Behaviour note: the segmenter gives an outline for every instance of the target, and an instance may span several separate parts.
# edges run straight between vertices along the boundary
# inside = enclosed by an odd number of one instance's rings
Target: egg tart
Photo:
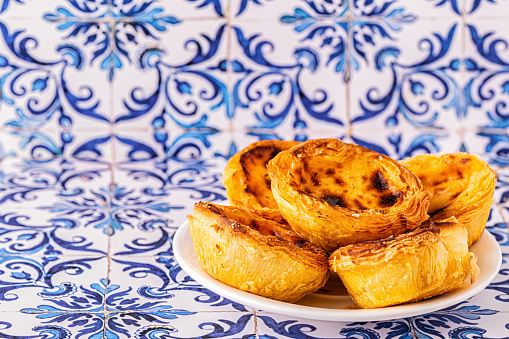
[[[272,193],[270,181],[266,168],[267,162],[280,152],[299,143],[295,141],[267,140],[252,143],[252,144],[238,152],[232,157],[228,161],[223,174],[223,183],[226,189],[226,195],[231,205],[243,207],[262,215],[280,222],[284,222]]]
[[[462,286],[470,270],[472,284],[475,280],[479,270],[476,264],[476,258],[474,254],[468,252],[467,229],[452,217],[440,222],[431,222],[428,227],[423,227],[407,233],[376,241],[369,241],[341,247],[331,254],[330,261],[331,270],[337,273],[355,303],[362,308],[376,308],[418,301],[442,294]]]
[[[286,302],[294,302],[322,287],[327,281],[329,268],[327,254],[320,248],[299,237],[285,225],[252,213],[245,209],[233,206],[223,206],[210,203],[200,202],[194,205],[193,214],[188,217],[191,236],[199,263],[211,276],[233,287],[265,297]]]
[[[454,215],[468,230],[468,246],[479,239],[484,230],[490,211],[497,179],[497,174],[490,166],[477,155],[459,152],[448,154],[423,154],[399,161],[419,178],[430,197],[430,204],[428,212],[433,220],[440,220]]]
[[[355,144],[345,143],[335,138],[309,140],[279,153],[268,163],[267,168],[271,179],[272,191],[281,213],[295,232],[305,239],[321,247],[330,252],[342,246],[359,242],[384,238],[414,229],[428,218],[429,197],[419,180],[409,170],[393,159]]]

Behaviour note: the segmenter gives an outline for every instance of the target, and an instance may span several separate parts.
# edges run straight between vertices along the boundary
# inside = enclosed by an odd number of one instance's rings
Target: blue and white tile
[[[93,127],[94,122],[109,122],[108,112],[109,100],[109,92],[107,83],[97,81],[97,69],[92,65],[88,67],[89,60],[79,48],[69,43],[62,43],[59,33],[44,34],[40,38],[37,34],[41,29],[29,21],[30,26],[22,23],[23,31],[15,34],[17,27],[7,27],[9,36],[2,39],[2,43],[7,43],[1,57],[2,71],[0,75],[2,81],[1,85],[2,94],[1,98],[3,103],[1,124],[12,129],[38,129],[48,127],[65,129],[70,127],[74,124],[86,124],[79,119],[84,118],[89,125]]]
[[[165,11],[168,15],[177,16],[178,19],[185,20],[219,19],[224,19],[228,16],[230,4],[230,0],[176,0],[169,3],[164,3],[164,1],[157,3],[161,6],[164,7]]]
[[[7,128],[0,132],[2,139],[2,143],[5,143],[7,155],[12,151],[19,158],[28,163],[44,165],[49,162],[54,162],[64,155],[67,147],[72,140],[69,136],[68,132],[60,129],[48,126],[45,126],[37,129],[29,129]]]
[[[123,66],[121,70],[116,74],[115,78],[112,82],[112,96],[111,105],[112,115],[111,120],[115,129],[129,129],[143,131],[148,135],[155,130],[173,122],[169,119],[169,112],[166,112],[167,100],[166,94],[167,76],[163,76],[159,69],[158,63],[150,67],[140,62],[144,58],[139,56],[139,59]],[[163,123],[162,125],[157,123],[161,118]],[[133,77],[136,77],[136,83],[132,82]]]
[[[276,22],[280,20],[282,16],[289,14],[293,14],[296,9],[298,11],[303,7],[309,10],[310,6],[304,1],[294,1],[290,2],[286,1],[262,0],[244,0],[240,1],[230,0],[230,20],[234,22],[246,21],[267,22]],[[323,2],[319,4],[326,6],[330,11],[342,7],[339,1],[327,1],[328,3]]]
[[[183,271],[170,253],[160,252],[164,255],[139,256],[125,255],[113,255],[110,268],[110,285],[106,301],[108,312],[133,310],[147,312],[154,312],[172,309],[183,309],[189,312],[211,312],[232,311],[247,312],[250,308],[231,301],[207,289],[193,280]]]
[[[132,130],[124,128],[116,128],[113,140],[113,145],[115,149],[115,163],[124,166],[134,167],[137,162],[152,161],[156,161],[159,163],[167,162],[169,166],[176,165],[179,167],[183,166],[198,167],[212,167],[223,162],[217,158],[216,153],[219,152],[224,138],[224,134],[216,130],[204,128],[205,129],[184,129],[175,126],[170,128],[165,127],[152,130]]]
[[[0,336],[6,338],[21,338],[25,337],[38,338],[44,338],[48,336],[59,339],[68,338],[78,338],[83,335],[85,338],[102,337],[104,330],[104,314],[97,312],[88,312],[74,312],[70,313],[60,312],[33,313],[29,312],[1,312],[2,319],[0,322]]]
[[[108,258],[104,255],[84,257],[68,256],[59,256],[48,252],[43,256],[2,256],[0,263],[1,267],[0,298],[1,306],[3,311],[42,312],[72,312],[76,311],[99,312],[103,310],[104,304],[104,288],[98,287],[99,280],[106,278],[108,271]]]
[[[163,255],[173,255],[172,245],[173,237],[179,225],[160,219],[147,222],[144,229],[137,228],[124,231],[117,231],[111,238],[109,250],[110,254],[114,256],[118,259],[123,260],[124,256],[138,256],[149,257]],[[188,215],[191,212],[187,211]],[[181,219],[180,222],[186,219]]]
[[[408,49],[401,48],[400,45],[408,46],[405,35],[414,33],[416,29],[419,29],[419,35],[425,34],[429,30],[429,26],[424,29],[420,27],[421,23],[427,20],[418,20],[416,9],[402,1],[396,1],[376,0],[374,1],[352,1],[350,5],[350,11],[351,15],[344,24],[348,23],[347,50],[350,59],[349,63],[352,72],[365,67],[369,67],[372,63],[373,56],[380,50],[382,46],[399,47],[404,59],[404,54]]]
[[[183,222],[191,211],[195,202],[200,200],[215,201],[222,201],[226,200],[221,179],[222,170],[213,170],[209,168],[192,165],[177,165],[164,162],[149,161],[140,163],[124,163],[115,168],[115,181],[118,187],[129,188],[129,192],[125,192],[124,202],[119,202],[117,208],[125,212],[131,208],[131,212],[127,214],[125,227],[128,231],[116,233],[115,240],[112,244],[112,253],[119,251],[125,251],[125,244],[129,244],[137,238],[144,243],[148,243],[159,240],[165,233],[171,233]]]
[[[187,130],[180,134],[174,133],[170,143],[165,148],[167,158],[171,167],[175,169],[191,168],[195,168],[201,172],[215,172],[216,168],[224,167],[225,162],[223,158],[218,155],[224,147],[225,132],[218,132],[207,130],[199,131]]]
[[[19,162],[11,168],[4,169],[3,174],[3,201],[12,203],[14,208],[26,208],[28,213],[32,209],[36,209],[44,205],[50,205],[58,201],[71,200],[75,203],[73,199],[86,201],[90,200],[97,195],[93,190],[109,190],[111,179],[110,171],[106,168],[100,166],[96,167],[84,167],[77,168],[71,163],[61,163],[47,164],[43,165],[36,163]]]
[[[61,60],[60,56],[62,51],[58,51],[56,47],[61,43],[61,34],[53,24],[42,17],[40,8],[36,9],[35,6],[19,5],[8,6],[4,13],[0,13],[0,32],[2,47],[2,55],[5,57],[9,56],[10,65],[20,65],[37,68],[45,70],[46,66],[53,67]],[[20,9],[21,14],[17,15],[13,13],[12,9]],[[30,9],[39,12],[32,15]],[[54,0],[47,1],[56,4]],[[0,11],[2,7],[2,3],[0,3]],[[12,3],[17,2],[8,0]]]
[[[208,199],[211,201],[218,201],[225,200],[224,195],[224,188],[222,184],[222,174],[225,166],[217,167],[208,167],[183,164],[175,164],[171,165],[168,177],[168,183],[166,188],[170,190],[171,194],[177,194],[172,197],[178,201],[191,202],[197,199]]]
[[[508,20],[502,19],[489,21],[471,20],[466,22],[466,53],[464,64],[468,81],[465,87],[465,94],[468,105],[468,122],[473,125],[490,128],[507,128],[509,124],[508,114],[509,96],[509,52],[506,47],[508,41],[504,37],[504,31],[496,28]]]
[[[165,226],[178,226],[185,220],[195,202],[202,200],[220,202],[226,200],[222,180],[222,173],[224,165],[219,168],[205,165],[199,162],[191,163],[169,163],[167,168],[160,168],[160,163],[149,162],[137,164],[125,164],[115,169],[115,191],[113,204],[115,212],[123,220],[126,228],[131,230],[125,234],[128,238],[136,230],[142,233],[152,231],[154,227]]]
[[[23,152],[20,145],[20,140],[18,134],[8,130],[5,130],[5,128],[0,128],[0,157],[2,164],[9,163],[15,163],[19,162],[19,158],[29,158],[28,152]],[[2,115],[2,110],[0,105],[0,115]]]
[[[177,125],[183,128],[218,130],[225,128],[225,122],[231,112],[231,98],[227,88],[227,80],[226,64],[228,41],[227,29],[225,23],[214,21],[190,21],[181,24],[160,35],[155,43],[139,45],[136,58],[126,70],[125,76],[120,75],[115,83],[115,93],[116,121],[119,126],[140,126],[140,121],[143,126],[156,129],[165,126]],[[140,74],[141,83],[134,84],[129,80],[135,74]]]
[[[154,67],[156,62],[161,60],[162,65],[159,67],[167,67],[167,72],[174,68],[176,72],[181,71],[192,70],[193,69],[203,71],[209,67],[218,66],[219,62],[226,58],[228,48],[227,43],[228,38],[226,22],[222,20],[205,20],[195,21],[189,20],[168,27],[166,31],[159,33],[156,39],[151,43],[146,42],[139,47],[142,53],[138,53],[138,62],[144,62],[138,66],[150,67]]]
[[[235,130],[263,131],[268,130],[282,131],[306,129],[312,126],[317,129],[333,126],[341,127],[346,124],[346,112],[345,87],[341,75],[331,70],[334,67],[327,63],[327,57],[321,54],[316,42],[301,41],[290,25],[283,25],[276,23],[268,23],[262,26],[249,22],[236,23],[233,29],[231,60],[234,107],[233,125]],[[279,32],[277,36],[272,35],[275,30]]]
[[[108,79],[108,71],[99,66],[82,56],[83,65],[75,65],[71,64],[64,69],[60,75],[59,92],[62,93],[59,97],[62,111],[57,117],[61,128],[73,131],[77,134],[81,130],[94,130],[99,131],[107,129],[113,120],[114,107],[112,103],[112,86]],[[71,58],[70,54],[65,57]],[[78,56],[72,56],[74,59]]]
[[[320,54],[322,60],[331,65],[331,69],[347,80],[350,76],[351,68],[360,68],[365,61],[367,52],[380,42],[395,39],[402,27],[410,24],[416,19],[415,15],[408,11],[400,2],[390,1],[301,1],[293,9],[283,14],[280,19],[281,24],[293,27],[295,35],[299,37],[300,41],[313,46]]]
[[[486,225],[486,230],[492,234],[495,238],[499,245],[503,254],[505,255],[509,255],[509,230],[507,220],[503,217],[505,207],[501,207],[495,204],[492,208],[489,218]]]
[[[406,120],[418,128],[455,126],[463,118],[465,109],[462,84],[464,81],[458,68],[461,57],[461,28],[459,22],[443,21],[419,21],[410,25],[397,35],[394,41],[390,40],[370,49],[365,56],[370,65],[353,71],[350,98],[352,109],[351,118],[354,126],[363,121],[368,121],[381,126],[395,126]]]
[[[136,51],[140,42],[145,41],[157,41],[157,36],[168,29],[168,27],[178,24],[179,20],[170,14],[163,13],[164,9],[161,4],[153,1],[134,2],[104,2],[96,3],[73,1],[57,7],[45,15],[45,19],[55,25],[61,32],[62,36],[69,36],[69,43],[82,47],[77,51],[86,56],[84,61],[104,71],[105,79],[111,81],[124,64],[131,63],[131,59],[136,56]]]
[[[204,313],[200,312],[195,314],[180,316],[174,320],[170,320],[166,324],[157,324],[156,322],[140,321],[141,327],[135,331],[135,335],[139,338],[152,338],[162,334],[163,337],[182,338],[239,338],[252,339],[257,338],[256,331],[256,325],[253,314],[242,312],[220,312]]]
[[[496,167],[494,168],[497,173],[497,182],[495,191],[494,196],[494,203],[496,206],[500,206],[509,204],[509,172],[507,168],[503,167],[503,168]]]
[[[2,0],[0,3],[0,19],[4,21],[7,17],[11,20],[16,19],[26,19],[27,15],[30,12],[28,11],[37,12],[40,14],[40,10],[36,10],[33,5],[32,7],[28,6],[26,2],[6,0]],[[33,18],[38,18],[39,16],[30,15]]]
[[[60,187],[59,178],[59,173],[55,171],[51,168],[30,164],[23,161],[18,161],[10,165],[4,164],[2,167],[0,185],[1,188],[0,201],[3,213],[14,210],[26,208],[28,213],[30,207],[38,207],[42,201],[49,203],[54,202],[58,200],[57,193]]]
[[[26,85],[25,92],[39,98],[36,109],[45,113],[56,105],[62,104],[58,100],[54,103],[55,97],[66,99],[73,104],[84,106],[83,94],[87,92],[85,87],[77,95],[69,85],[79,87],[84,85],[81,81],[93,79],[90,73],[79,72],[84,68],[107,69],[108,63],[100,65],[97,58],[103,57],[112,48],[108,35],[104,41],[104,36],[99,37],[93,27],[100,27],[104,30],[107,26],[106,22],[94,22],[93,18],[89,21],[85,18],[74,21],[64,16],[70,13],[63,9],[59,12],[55,9],[55,16],[64,15],[53,22],[49,20],[10,20],[3,24],[4,29],[2,43],[6,44],[3,63],[7,64],[10,68],[19,67],[18,71],[12,73],[10,77],[15,77],[17,73],[23,72],[21,78],[14,78],[17,86]],[[81,75],[80,79],[68,79],[75,71]],[[98,86],[97,79],[92,84]],[[66,24],[58,26],[58,22]],[[61,100],[63,105],[66,100]]]
[[[2,237],[2,254],[15,255],[54,252],[59,255],[64,254],[81,255],[86,252],[88,256],[107,253],[108,239],[102,232],[102,227],[98,227],[105,218],[106,205],[105,198],[99,199],[101,185],[108,188],[111,177],[110,172],[106,169],[97,168],[89,169],[85,166],[80,166],[78,170],[71,164],[48,164],[43,166],[23,163],[14,165],[12,170],[5,170],[2,174],[2,211],[0,220]]]
[[[0,39],[0,82],[2,116],[0,120],[0,124],[11,129],[30,129],[34,130],[49,126],[56,128],[65,124],[66,115],[62,110],[61,98],[66,96],[62,92],[62,82],[60,77],[65,67],[59,56],[48,61],[32,58],[31,51],[24,46],[30,39],[25,37],[26,33],[19,35],[9,32],[17,38],[12,38],[11,47],[5,46],[4,39]],[[44,54],[37,51],[33,53],[39,57]],[[54,65],[46,65],[47,62],[54,63]],[[36,42],[35,45],[43,43]]]
[[[179,211],[186,208],[186,201],[174,200],[171,191],[167,186],[167,178],[145,170],[135,169],[127,171],[115,170],[115,182],[111,199],[111,206],[109,218],[110,225],[113,229],[111,246],[110,250],[113,254],[126,251],[130,253],[127,248],[132,247],[135,254],[144,254],[151,249],[158,250],[158,246],[164,246],[180,222],[180,216],[175,216],[173,211]]]
[[[400,6],[404,5],[414,13],[419,20],[448,20],[461,17],[465,10],[465,0],[450,0],[446,1],[438,0],[424,0],[422,1],[414,1],[410,3],[403,1],[399,1],[396,3]]]
[[[459,337],[469,334],[477,333],[481,334],[486,331],[478,327],[479,319],[490,317],[504,318],[496,315],[497,311],[475,306],[471,307],[461,303],[440,311],[419,316],[378,322],[325,322],[294,318],[262,312],[257,312],[258,326],[258,334],[266,336],[290,337],[325,338],[349,338],[355,336],[366,338],[385,338],[397,336],[414,336],[432,338],[441,338],[456,334]],[[503,331],[503,325],[492,329],[492,333],[500,335]]]
[[[105,166],[111,166],[114,161],[113,154],[114,156],[113,142],[114,138],[112,134],[111,129],[107,126],[101,126],[101,128],[96,127],[91,129],[84,128],[69,131],[65,136],[69,143],[65,145],[64,156],[68,158],[83,164],[88,163],[92,166],[97,166],[102,168]]]
[[[46,21],[51,22],[52,17],[44,18],[50,14],[60,13],[62,19],[67,18],[78,20],[79,19],[85,19],[99,18],[107,13],[108,7],[104,4],[94,4],[89,2],[85,5],[83,0],[77,1],[44,0],[42,9],[39,5],[43,2],[39,0],[2,0],[0,3],[0,19],[4,19],[11,21],[16,20]]]
[[[111,140],[110,142],[113,152],[112,160],[115,164],[132,163],[150,161],[166,161],[166,155],[164,151],[164,144],[157,139],[158,135],[154,135],[154,132],[147,127],[145,130],[141,129],[134,130],[117,128],[111,136]],[[160,133],[161,131],[156,132]]]
[[[335,322],[331,321],[321,321],[292,317],[271,313],[264,311],[256,311],[257,323],[257,332],[260,337],[267,338],[278,338],[282,337],[299,338],[303,337],[308,338],[346,338],[350,336],[358,336],[366,338],[378,338],[377,332],[367,328],[366,323],[356,323],[363,326],[362,327],[340,321]]]
[[[0,216],[0,253],[4,256],[16,256],[37,255],[58,257],[62,255],[80,257],[105,256],[108,251],[109,239],[102,229],[84,226],[79,220],[67,217],[55,217],[47,220],[48,215],[42,211],[27,211],[26,209],[10,210]]]
[[[465,8],[465,12],[467,20],[471,18],[479,19],[484,20],[490,20],[504,18],[509,18],[509,3],[505,0],[466,0]]]
[[[465,302],[465,306],[476,313],[487,315],[491,317],[497,317],[497,315],[502,319],[506,318],[505,322],[500,322],[490,321],[490,324],[497,324],[498,326],[488,327],[487,330],[494,330],[495,332],[503,330],[503,326],[499,326],[501,325],[509,326],[509,322],[507,317],[509,314],[509,298],[508,294],[509,288],[509,262],[506,260],[509,259],[509,253],[504,250],[503,255],[504,258],[500,272],[490,284],[486,288],[483,292],[472,297]],[[491,302],[487,306],[485,302],[488,298]],[[481,313],[483,307],[486,309]],[[507,326],[505,330],[507,332]]]
[[[481,338],[504,338],[507,333],[507,315],[499,311],[493,309],[494,305],[483,302],[477,305],[472,305],[467,302],[463,302],[440,311],[412,318],[412,324],[420,335],[428,335],[434,338],[442,338],[440,333],[449,338],[472,336],[477,336]],[[493,326],[485,326],[486,323],[493,324]]]
[[[368,121],[353,125],[351,139],[356,143],[365,147],[369,148],[398,160],[411,156],[426,153],[436,153],[441,152],[448,153],[460,151],[462,146],[462,139],[460,134],[454,130],[430,129],[423,130],[415,127],[403,120],[397,127],[386,129],[373,127],[368,119]]]
[[[508,204],[505,203],[498,206],[498,211],[502,217],[502,221],[507,225],[509,225],[509,208]],[[500,224],[500,228],[501,232],[504,232],[503,224]],[[509,244],[504,243],[501,245],[509,245]],[[507,230],[507,233],[509,233],[509,227]],[[505,249],[509,250],[509,247]]]
[[[112,195],[111,176],[108,171],[99,171],[89,170],[69,175],[64,185],[45,190],[29,191],[29,199],[23,199],[23,206],[19,206],[12,213],[19,218],[8,222],[10,224],[18,221],[27,226],[64,227],[72,229],[78,233],[82,228],[85,233],[89,230],[94,234],[96,230],[110,235],[115,225],[111,225],[112,221],[112,212],[111,205],[113,200]],[[21,188],[13,191],[17,196],[26,191]]]
[[[505,130],[497,129],[489,130],[491,129],[481,129],[479,130],[465,130],[464,134],[465,134],[464,143],[466,151],[478,154],[482,159],[486,161],[491,165],[495,167],[501,167],[506,166],[509,162],[507,154],[509,150],[509,136]]]

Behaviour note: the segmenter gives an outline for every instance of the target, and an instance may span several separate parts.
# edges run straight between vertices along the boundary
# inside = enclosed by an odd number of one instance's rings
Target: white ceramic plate
[[[326,285],[320,290],[305,297],[295,304],[277,301],[242,291],[227,285],[210,276],[198,263],[194,250],[187,220],[180,226],[175,235],[173,243],[173,248],[175,256],[182,269],[203,286],[228,299],[257,309],[290,316],[316,320],[339,321],[377,321],[394,319],[419,315],[442,309],[460,302],[482,291],[495,277],[499,271],[502,259],[500,248],[494,237],[486,230],[479,240],[469,249],[478,256],[478,265],[480,269],[480,273],[474,284],[469,284],[470,276],[467,277],[462,287],[458,289],[437,297],[414,303],[376,309],[352,309],[354,302],[347,293],[340,280],[333,274]]]

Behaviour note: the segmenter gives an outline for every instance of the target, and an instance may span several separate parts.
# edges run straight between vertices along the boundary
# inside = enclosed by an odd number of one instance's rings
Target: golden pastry
[[[294,231],[302,237],[328,251],[333,251],[339,247],[358,242],[384,238],[414,229],[428,218],[429,197],[419,180],[407,169],[399,163],[388,157],[354,144],[345,143],[335,138],[310,140],[279,153],[267,165],[272,185],[272,191],[281,213]]]
[[[338,274],[355,303],[363,308],[376,308],[417,301],[439,295],[458,288],[462,285],[471,267],[471,284],[475,280],[478,270],[475,261],[475,255],[468,252],[467,229],[452,217],[441,222],[431,222],[430,226],[417,229],[408,233],[377,241],[364,242],[343,247],[333,252],[330,258],[331,270]]]
[[[417,176],[430,196],[430,206],[428,212],[433,220],[439,220],[454,216],[468,229],[468,246],[479,239],[484,230],[493,201],[493,196],[497,179],[497,174],[490,166],[477,155],[466,153],[453,153],[434,155],[430,154],[420,155],[405,159],[400,162]]]
[[[191,236],[199,263],[211,276],[233,287],[262,296],[286,302],[294,302],[317,290],[326,283],[328,276],[328,258],[326,253],[320,248],[302,239],[284,225],[257,215],[239,207],[219,205],[201,202],[194,205],[193,215],[188,217]]]
[[[226,195],[231,205],[243,207],[276,221],[283,222],[282,216],[279,211],[271,190],[270,179],[267,172],[266,166],[267,162],[280,152],[299,143],[295,141],[267,140],[253,143],[237,153],[229,159],[223,173],[223,183],[226,189]]]

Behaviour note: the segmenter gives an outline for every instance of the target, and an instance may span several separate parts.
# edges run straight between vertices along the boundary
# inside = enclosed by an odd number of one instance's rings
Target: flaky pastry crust
[[[223,175],[223,184],[226,189],[226,195],[231,205],[243,207],[263,216],[280,222],[284,222],[273,196],[271,189],[270,179],[266,168],[267,162],[280,152],[299,143],[295,141],[269,140],[263,140],[251,144],[231,157],[227,163]]]
[[[405,167],[388,157],[354,144],[345,143],[335,138],[309,140],[277,154],[267,165],[272,185],[272,192],[282,214],[294,231],[302,237],[328,251],[353,243],[384,238],[414,229],[428,218],[429,197],[419,180]]]
[[[417,229],[408,233],[377,241],[364,242],[343,247],[333,252],[330,258],[331,270],[338,274],[350,295],[357,305],[363,308],[376,308],[418,301],[442,294],[461,287],[469,271],[469,264],[473,266],[471,283],[475,278],[475,274],[479,271],[473,259],[470,263],[470,257],[476,255],[468,252],[467,229],[452,217],[441,222],[431,222],[430,226]]]
[[[399,161],[417,176],[430,196],[430,206],[428,212],[433,220],[442,220],[454,215],[468,230],[468,246],[478,240],[484,230],[490,211],[497,179],[497,174],[490,166],[477,155],[459,152],[447,154],[431,154],[419,155]]]
[[[192,215],[188,216],[189,225],[195,251],[200,265],[213,277],[233,287],[262,296],[286,302],[294,302],[317,290],[326,283],[328,276],[328,256],[323,250],[299,237],[285,225],[256,215],[242,208],[231,206],[223,206],[210,203],[198,202],[195,206]]]

